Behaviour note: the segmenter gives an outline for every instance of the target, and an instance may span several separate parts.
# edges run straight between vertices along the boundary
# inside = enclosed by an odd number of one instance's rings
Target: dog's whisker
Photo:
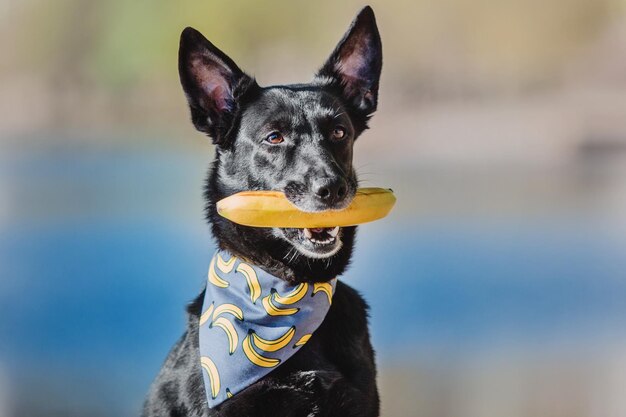
[[[296,247],[293,247],[292,250],[293,251],[290,258],[289,263],[293,263],[295,261],[299,258],[300,254]]]
[[[293,253],[289,261],[289,263],[293,263],[294,261],[298,259],[299,255],[299,251],[294,247],[293,249]]]
[[[295,248],[293,246],[292,249],[291,247],[283,257],[284,261],[285,260],[289,257],[291,253]]]

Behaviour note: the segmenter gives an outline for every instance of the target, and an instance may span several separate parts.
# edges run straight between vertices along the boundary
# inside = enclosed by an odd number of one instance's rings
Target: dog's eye
[[[273,132],[267,136],[265,140],[269,143],[274,145],[282,143],[284,140],[283,136],[278,132]]]
[[[340,140],[344,138],[347,134],[346,128],[340,125],[339,125],[334,128],[332,133],[333,139],[338,140]]]

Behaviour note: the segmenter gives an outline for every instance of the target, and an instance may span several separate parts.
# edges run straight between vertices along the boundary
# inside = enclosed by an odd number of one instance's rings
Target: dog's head
[[[217,147],[215,163],[210,172],[207,186],[208,214],[219,244],[249,258],[288,267],[296,274],[321,274],[314,266],[323,260],[329,278],[344,269],[350,257],[355,228],[293,229],[260,229],[238,226],[215,215],[215,202],[223,197],[243,190],[275,190],[284,192],[288,199],[303,211],[319,211],[346,207],[355,195],[357,179],[352,161],[354,141],[367,127],[367,121],[376,108],[382,60],[381,43],[372,9],[367,6],[358,14],[349,29],[311,83],[307,84],[261,87],[226,55],[194,29],[188,28],[182,32],[179,54],[179,70],[181,82],[189,103],[192,121],[197,129],[209,135]]]

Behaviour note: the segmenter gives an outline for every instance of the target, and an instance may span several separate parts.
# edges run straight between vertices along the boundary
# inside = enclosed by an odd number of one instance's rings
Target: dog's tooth
[[[332,229],[328,231],[329,235],[334,238],[335,237],[338,235],[339,230],[339,226],[337,226]]]
[[[311,230],[308,228],[304,228],[304,234],[306,238],[311,239],[312,239],[313,236]]]

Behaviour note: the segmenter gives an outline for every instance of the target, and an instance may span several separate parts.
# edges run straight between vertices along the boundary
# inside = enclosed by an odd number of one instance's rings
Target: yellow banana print
[[[297,347],[301,346],[307,343],[311,337],[313,335],[311,334],[305,334],[294,344],[294,348]]]
[[[227,398],[232,398],[233,396],[233,395],[227,387],[226,390],[226,394]]]
[[[211,327],[215,326],[221,328],[226,334],[228,338],[229,346],[229,354],[233,354],[235,351],[238,344],[238,335],[236,329],[230,321],[223,317],[218,317],[212,322]]]
[[[325,293],[328,298],[329,304],[332,304],[332,297],[333,289],[331,284],[326,282],[321,282],[323,283],[314,283],[314,287],[313,291],[312,296],[321,291],[321,292]]]
[[[224,303],[215,308],[213,315],[214,319],[222,314],[227,313],[231,314],[239,320],[242,321],[244,320],[243,311],[237,306],[233,304],[229,303]]]
[[[231,257],[228,261],[224,261],[220,254],[218,254],[217,257],[217,266],[220,271],[224,273],[230,273],[234,267],[234,265],[236,258],[235,256],[231,256]]]
[[[207,310],[201,315],[199,321],[199,325],[203,325],[205,323],[209,320],[213,312],[214,308],[214,303],[211,303],[211,304]]]
[[[280,308],[275,306],[272,301],[272,294],[266,296],[262,298],[262,303],[267,313],[272,316],[279,316],[292,315],[298,312],[300,308]]]
[[[208,275],[208,281],[214,285],[221,288],[227,288],[229,285],[229,283],[218,276],[215,270],[215,261],[216,257],[214,257],[211,261],[209,268]]]
[[[301,300],[306,294],[308,290],[308,283],[300,283],[295,289],[288,293],[282,296],[276,292],[274,294],[274,300],[281,304],[286,305],[290,305],[295,303]]]
[[[292,326],[281,336],[279,338],[272,340],[263,339],[254,332],[251,333],[253,340],[255,346],[264,351],[270,352],[274,352],[279,350],[287,346],[293,337],[295,333],[295,326]]]
[[[254,364],[258,366],[269,368],[277,366],[281,362],[280,359],[268,358],[257,353],[252,344],[252,340],[249,333],[245,338],[242,344],[242,348],[247,358]]]
[[[220,389],[220,379],[219,374],[217,368],[214,363],[210,358],[206,356],[201,356],[201,364],[202,368],[206,371],[209,377],[210,381],[210,386],[212,398],[216,398]]]
[[[248,286],[250,290],[250,298],[254,304],[261,294],[261,287],[256,273],[253,268],[249,265],[242,262],[237,267],[236,271],[241,273],[245,276]]]

